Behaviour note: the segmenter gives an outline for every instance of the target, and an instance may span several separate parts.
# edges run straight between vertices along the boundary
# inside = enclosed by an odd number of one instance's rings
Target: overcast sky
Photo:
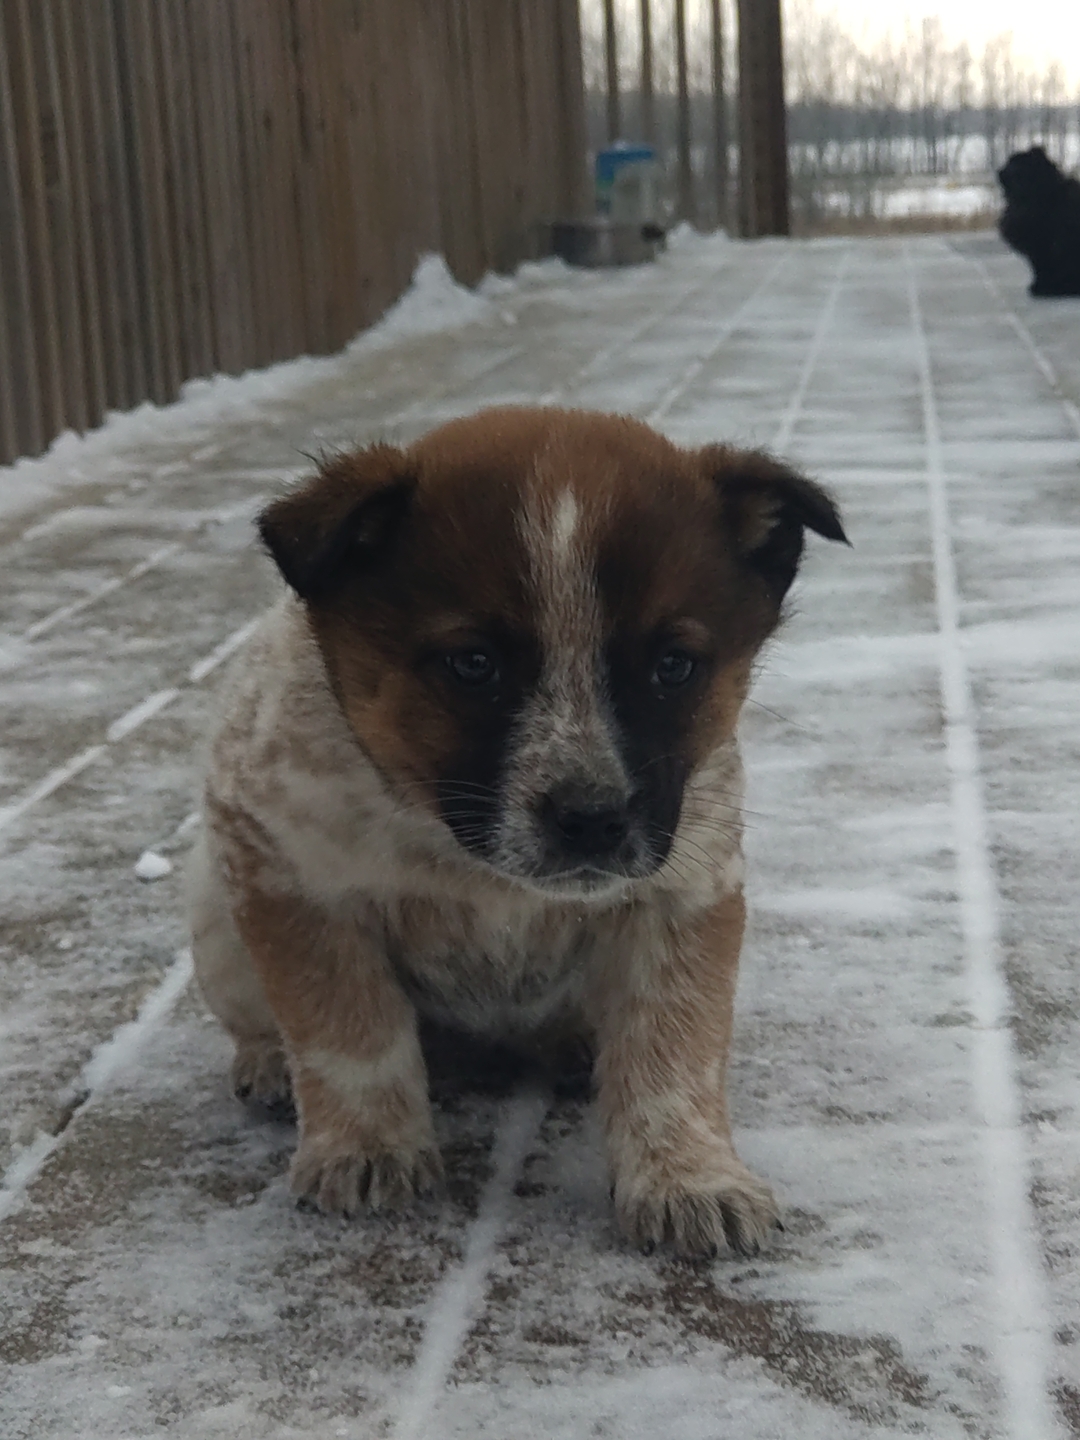
[[[1016,53],[1043,69],[1055,58],[1064,66],[1071,89],[1080,86],[1080,3],[1076,0],[938,0],[937,5],[913,0],[825,0],[816,0],[814,8],[820,13],[835,12],[854,36],[863,33],[872,36],[888,28],[902,29],[907,17],[917,24],[926,15],[938,15],[953,42],[966,39],[976,53],[988,38],[1010,29],[1013,33]]]

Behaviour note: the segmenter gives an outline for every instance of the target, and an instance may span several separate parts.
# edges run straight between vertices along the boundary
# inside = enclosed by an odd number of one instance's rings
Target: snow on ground
[[[1080,982],[1075,964],[1077,816],[1080,812],[1080,302],[1030,302],[1022,266],[990,236],[944,241],[684,242],[653,267],[603,276],[541,266],[463,297],[429,266],[409,311],[340,356],[201,388],[171,411],[144,411],[2,475],[0,606],[0,880],[7,903],[0,927],[0,1265],[0,1434],[41,1439],[392,1437],[846,1440],[912,1435],[1040,1440],[1080,1434]],[[276,583],[251,540],[250,516],[322,447],[415,433],[446,416],[508,399],[634,410],[687,443],[728,438],[776,445],[835,488],[855,549],[811,545],[790,622],[767,656],[746,722],[752,921],[741,988],[731,1095],[744,1157],[777,1185],[787,1229],[767,1257],[695,1268],[630,1253],[615,1236],[592,1114],[472,1055],[433,1057],[433,1081],[450,1194],[400,1219],[346,1225],[294,1211],[282,1185],[292,1131],[245,1116],[227,1094],[228,1045],[190,990],[178,863],[190,841],[198,745],[224,664]]]

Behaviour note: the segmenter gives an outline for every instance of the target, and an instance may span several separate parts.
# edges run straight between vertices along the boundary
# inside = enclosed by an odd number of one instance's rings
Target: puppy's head
[[[1053,193],[1063,178],[1060,171],[1041,146],[1035,146],[1026,151],[1013,153],[998,171],[998,178],[1007,199],[1014,202],[1020,202]]]
[[[574,411],[501,409],[450,422],[404,451],[381,445],[328,461],[313,479],[263,512],[260,532],[286,580],[306,604],[336,696],[360,745],[404,806],[419,807],[448,828],[463,849],[503,874],[554,893],[585,896],[649,875],[662,865],[676,833],[686,781],[733,733],[756,652],[775,627],[801,555],[806,526],[835,541],[844,537],[837,511],[825,492],[766,455],[719,446],[684,451],[631,419]]]

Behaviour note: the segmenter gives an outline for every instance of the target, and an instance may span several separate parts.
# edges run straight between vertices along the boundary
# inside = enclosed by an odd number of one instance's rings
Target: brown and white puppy
[[[552,409],[496,409],[446,424],[405,450],[379,445],[337,458],[261,515],[261,535],[290,588],[268,613],[235,670],[211,753],[202,841],[192,875],[194,950],[203,993],[236,1042],[236,1093],[274,1105],[294,1092],[301,1134],[291,1173],[294,1190],[331,1213],[398,1206],[440,1175],[417,1017],[531,1048],[584,1038],[591,1046],[620,1224],[644,1248],[667,1239],[684,1255],[756,1250],[778,1219],[773,1194],[734,1153],[724,1088],[737,962],[744,926],[740,809],[743,781],[735,730],[757,652],[776,626],[809,527],[834,541],[845,538],[835,506],[822,490],[766,455],[718,446],[685,451],[631,418]]]

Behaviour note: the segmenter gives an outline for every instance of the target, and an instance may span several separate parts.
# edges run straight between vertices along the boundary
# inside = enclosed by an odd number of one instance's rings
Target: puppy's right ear
[[[400,449],[381,443],[360,451],[323,461],[317,474],[291,493],[271,503],[258,518],[260,536],[289,586],[304,600],[317,603],[329,597],[349,577],[372,567],[387,553],[409,508],[416,482]]]

